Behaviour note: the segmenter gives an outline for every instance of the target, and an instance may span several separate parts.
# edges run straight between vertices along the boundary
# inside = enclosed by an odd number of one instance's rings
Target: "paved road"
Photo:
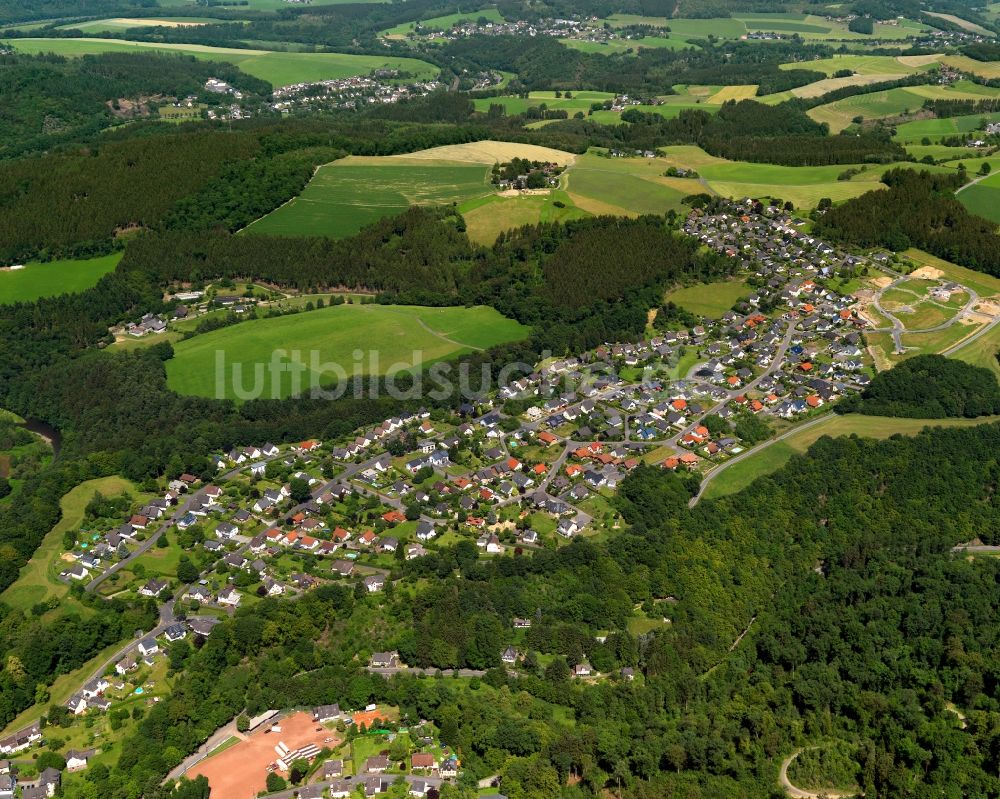
[[[689,507],[694,507],[702,497],[710,482],[718,476],[725,469],[759,453],[771,445],[831,419],[832,414],[825,414],[811,419],[788,430],[782,434],[766,441],[736,456],[722,464],[707,474],[702,480],[697,494],[689,500]]]
[[[943,355],[950,356],[962,348],[970,344],[989,332],[998,324],[1000,324],[1000,315],[994,320],[971,336],[964,339],[941,353]]]
[[[1000,546],[992,545],[959,545],[952,548],[952,551],[958,553],[1000,553]]]
[[[675,449],[679,449],[679,441],[685,434],[693,432],[695,428],[701,424],[706,416],[716,413],[735,397],[742,395],[758,386],[762,380],[780,370],[784,364],[786,354],[797,331],[797,325],[790,324],[777,349],[773,360],[770,366],[756,378],[739,388],[727,391],[727,397],[719,402],[696,417],[683,429],[665,443]]]
[[[410,667],[400,667],[380,668],[369,666],[366,668],[368,672],[386,677],[390,677],[396,674],[411,674],[419,676],[435,676],[439,671],[445,676],[456,676],[469,678],[476,677],[482,677],[486,675],[486,670],[462,669],[445,669]]]
[[[876,292],[873,301],[876,308],[881,314],[892,322],[892,328],[873,328],[871,332],[891,332],[895,347],[895,354],[901,354],[906,351],[901,339],[902,334],[925,333],[936,332],[950,327],[971,311],[974,305],[979,299],[979,295],[968,286],[962,286],[969,295],[969,299],[961,310],[944,322],[933,327],[908,329],[892,312],[886,310],[881,304],[881,299],[884,292],[907,280],[909,276],[896,273],[889,270],[884,270],[895,276],[892,282]],[[944,353],[946,355],[963,345],[977,338],[984,333],[1000,320],[999,318],[988,326]]]

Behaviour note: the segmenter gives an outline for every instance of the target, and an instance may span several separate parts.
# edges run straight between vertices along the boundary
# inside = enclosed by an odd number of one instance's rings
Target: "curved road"
[[[788,778],[787,771],[790,765],[802,752],[812,749],[816,749],[820,747],[805,747],[797,750],[783,760],[779,773],[779,781],[782,787],[792,799],[845,799],[860,794],[827,790],[817,791],[808,791],[794,786]]]
[[[831,414],[827,413],[809,420],[786,431],[782,434],[744,452],[727,461],[705,475],[700,485],[698,493],[689,500],[689,507],[693,507],[698,503],[710,482],[725,469],[759,453],[771,445],[832,418]]]
[[[907,329],[897,317],[882,306],[881,299],[884,292],[909,279],[909,275],[901,275],[876,293],[873,299],[873,303],[880,314],[892,322],[892,328],[873,328],[871,332],[891,332],[895,347],[895,354],[901,354],[905,352],[901,337],[904,333],[908,334],[936,332],[952,326],[963,316],[971,311],[973,306],[979,299],[979,295],[968,286],[962,286],[969,295],[969,299],[963,308],[946,321],[938,325],[926,328],[914,329]],[[980,335],[996,323],[995,321],[971,338],[960,343],[966,343]]]

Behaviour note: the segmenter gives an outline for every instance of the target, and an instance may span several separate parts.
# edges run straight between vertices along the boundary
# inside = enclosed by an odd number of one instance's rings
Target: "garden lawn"
[[[0,304],[19,302],[32,302],[40,298],[80,292],[94,286],[103,275],[114,270],[122,254],[116,253],[91,259],[27,263],[24,269],[9,271],[0,271]]]
[[[335,53],[313,53],[269,51],[185,44],[152,43],[93,38],[62,39],[58,38],[25,38],[6,42],[18,51],[31,54],[53,52],[67,57],[104,52],[130,52],[138,50],[156,50],[192,55],[200,59],[233,63],[245,72],[267,81],[276,87],[302,82],[313,82],[367,74],[379,68],[396,69],[414,74],[420,79],[432,78],[438,74],[437,67],[417,59]]]
[[[175,357],[166,363],[169,388],[184,394],[238,399],[286,397],[319,386],[337,382],[339,375],[386,374],[416,370],[433,362],[527,337],[528,328],[488,307],[447,307],[389,306],[372,304],[335,306],[290,316],[252,320],[180,342],[175,347]]]

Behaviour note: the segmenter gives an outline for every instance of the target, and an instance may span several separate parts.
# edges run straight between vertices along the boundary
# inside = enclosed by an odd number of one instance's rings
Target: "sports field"
[[[957,197],[968,210],[978,215],[1000,224],[1000,173],[995,173],[960,192]]]
[[[939,419],[925,420],[868,416],[856,414],[838,415],[830,414],[824,421],[771,445],[723,470],[707,487],[703,498],[707,500],[729,495],[741,490],[759,477],[775,472],[786,464],[793,455],[803,453],[822,436],[856,435],[867,438],[884,439],[896,434],[915,435],[926,427],[965,427],[1000,421],[1000,417],[993,416],[976,419]]]
[[[39,298],[79,292],[94,286],[103,275],[114,270],[122,254],[115,253],[110,255],[89,259],[56,261],[24,264],[25,269],[11,270],[0,270],[0,305],[16,302],[31,302]]]
[[[70,56],[107,52],[128,52],[143,50],[175,52],[205,60],[223,61],[235,64],[245,72],[267,81],[276,87],[296,83],[349,77],[355,75],[366,75],[379,68],[396,69],[414,74],[421,79],[434,78],[438,73],[437,67],[417,59],[332,53],[283,52],[184,44],[152,43],[93,38],[62,39],[56,38],[26,38],[5,42],[19,51],[26,53],[53,53]]]
[[[242,740],[235,744],[219,748],[216,753],[201,761],[188,771],[187,776],[192,779],[202,775],[207,777],[212,795],[232,799],[255,796],[266,789],[267,769],[277,758],[275,747],[281,742],[290,750],[300,749],[311,743],[321,749],[325,747],[335,748],[342,741],[342,736],[313,722],[311,714],[300,711],[280,719],[280,732],[270,732],[268,724],[250,736],[238,735]]]
[[[572,154],[538,146],[505,142],[482,141],[459,145],[449,145],[400,156],[378,157],[349,157],[321,167],[301,195],[247,227],[247,233],[281,235],[318,235],[336,238],[351,235],[379,219],[400,213],[411,205],[467,203],[498,198],[489,178],[493,163],[509,161],[516,156],[534,160],[569,164],[575,159]]]
[[[694,285],[677,289],[667,293],[664,298],[695,314],[712,318],[718,318],[731,309],[738,299],[749,294],[749,288],[744,280],[733,280]]]
[[[434,362],[528,336],[528,328],[488,307],[448,307],[388,306],[371,304],[335,306],[295,315],[248,321],[175,344],[175,357],[166,363],[168,386],[181,394],[238,399],[285,397],[308,391],[309,387],[335,383],[340,376],[383,374],[411,371]]]

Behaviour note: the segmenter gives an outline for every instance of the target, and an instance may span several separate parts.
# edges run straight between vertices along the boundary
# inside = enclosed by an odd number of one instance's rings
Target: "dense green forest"
[[[859,247],[885,247],[899,251],[915,245],[952,262],[995,275],[1000,274],[1000,239],[994,223],[972,214],[954,197],[954,190],[965,182],[966,177],[963,171],[953,174],[934,174],[907,169],[892,169],[883,174],[882,180],[889,188],[884,191],[872,191],[833,208],[818,218],[816,225],[816,233]]]
[[[206,78],[217,77],[240,89],[248,97],[270,95],[271,85],[244,73],[231,64],[203,61],[190,56],[149,53],[107,53],[69,59],[58,56],[0,55],[0,93],[4,98],[4,113],[0,118],[0,158],[7,158],[50,147],[55,144],[86,139],[114,124],[152,112],[144,104],[152,97],[168,98],[203,97]],[[123,104],[127,101],[140,111],[133,113]]]
[[[1000,386],[990,370],[938,355],[920,355],[903,361],[887,371],[879,372],[862,393],[847,398],[836,406],[837,413],[859,412],[871,415],[919,418],[976,417],[1000,413]]]
[[[990,499],[1000,447],[1000,427],[988,426],[875,442],[824,439],[786,468],[734,497],[687,509],[679,477],[641,470],[628,480],[631,529],[603,546],[580,540],[556,552],[482,562],[469,542],[399,568],[404,584],[435,574],[431,585],[377,599],[355,599],[349,588],[323,587],[294,602],[267,600],[223,623],[203,645],[177,652],[184,669],[171,696],[148,711],[116,767],[91,776],[101,797],[168,796],[158,785],[161,776],[221,724],[245,708],[251,714],[272,706],[390,701],[410,717],[435,720],[444,741],[458,749],[467,775],[454,795],[466,797],[474,780],[500,771],[505,793],[514,799],[555,796],[577,799],[599,793],[609,781],[622,796],[773,797],[778,759],[800,746],[836,739],[854,756],[857,784],[870,798],[946,794],[988,796],[996,794],[998,688],[993,672],[1000,594],[1000,566],[994,558],[968,561],[948,553],[952,544],[997,526],[997,511]],[[472,664],[492,669],[480,684],[399,676],[386,683],[358,667],[369,651],[389,646],[430,665]],[[496,666],[514,616],[536,618],[528,642],[533,653],[549,656],[547,667],[527,665],[516,679]],[[634,604],[661,602],[671,595],[671,626],[638,639],[620,631]],[[569,666],[584,656],[603,671],[634,665],[643,680],[586,686],[568,680]],[[968,719],[965,730],[945,703],[955,702]],[[569,707],[573,725],[552,714],[555,706]],[[733,652],[728,647],[749,626],[750,632]],[[613,630],[602,644],[593,635],[598,629]],[[381,621],[373,638],[369,624],[376,615]]]

